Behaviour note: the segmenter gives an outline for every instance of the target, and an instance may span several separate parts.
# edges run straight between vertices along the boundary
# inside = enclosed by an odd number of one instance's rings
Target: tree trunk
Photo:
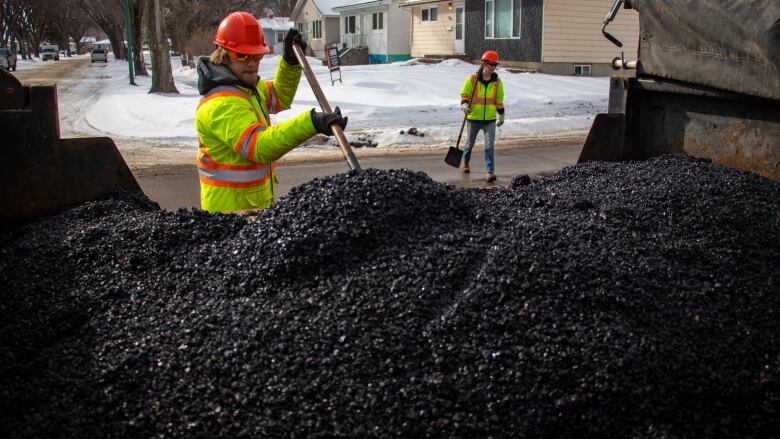
[[[152,85],[149,93],[178,93],[173,80],[169,47],[163,21],[162,8],[160,4],[162,0],[145,0],[145,13],[146,31],[151,54],[152,70]]]
[[[142,29],[144,0],[129,0],[130,17],[132,24],[133,55],[135,75],[138,76],[148,76],[143,55],[143,34]]]

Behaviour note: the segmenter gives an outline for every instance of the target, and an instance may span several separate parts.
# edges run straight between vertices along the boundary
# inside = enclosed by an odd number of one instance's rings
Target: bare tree
[[[91,19],[80,10],[77,0],[61,0],[62,10],[59,16],[59,19],[53,20],[55,28],[57,28],[61,34],[65,35],[65,43],[67,48],[67,52],[70,56],[70,46],[68,43],[68,37],[72,38],[76,46],[76,53],[79,53],[81,49],[81,41],[92,23]]]
[[[265,16],[267,11],[271,11],[275,17],[288,17],[291,15],[297,0],[266,0],[256,2],[258,6],[263,9],[256,12],[256,16]]]
[[[207,48],[213,47],[209,35],[212,37],[221,20],[231,12],[248,9],[254,3],[250,0],[166,0],[165,17],[166,22],[174,49],[181,54],[182,65],[194,65],[194,56],[207,54]]]
[[[146,12],[145,17],[145,25],[151,55],[152,67],[152,85],[149,93],[178,93],[173,80],[169,47],[165,30],[163,12],[161,4],[163,0],[145,0],[144,8]]]
[[[48,30],[50,25],[49,17],[44,13],[46,6],[44,0],[17,0],[13,13],[16,17],[20,39],[26,42],[29,46],[28,50],[33,52],[37,57],[39,54],[39,47],[44,41],[44,37]]]
[[[118,5],[112,2],[105,2],[102,0],[77,0],[78,4],[81,8],[103,31],[107,36],[110,42],[116,59],[127,59],[124,43],[123,30],[123,12]]]

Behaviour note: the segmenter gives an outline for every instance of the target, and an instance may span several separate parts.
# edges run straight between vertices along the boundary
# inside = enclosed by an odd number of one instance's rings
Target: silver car
[[[93,63],[97,61],[107,62],[107,55],[105,50],[100,48],[96,48],[92,50],[91,55],[91,62]]]

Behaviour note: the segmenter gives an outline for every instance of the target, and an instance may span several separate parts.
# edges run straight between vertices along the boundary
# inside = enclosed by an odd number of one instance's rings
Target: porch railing
[[[340,38],[340,48],[367,48],[368,46],[366,35],[360,34],[342,34]]]

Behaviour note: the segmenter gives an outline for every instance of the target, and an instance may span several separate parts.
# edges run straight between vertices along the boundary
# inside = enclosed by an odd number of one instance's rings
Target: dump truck
[[[100,197],[114,190],[122,189],[141,192],[140,187],[112,139],[104,137],[65,139],[60,138],[56,85],[48,86],[24,86],[9,72],[0,68],[0,122],[2,141],[7,153],[7,172],[3,172],[0,178],[0,221],[17,222],[62,212],[68,208]]]
[[[623,44],[606,30],[622,6],[637,11],[640,27],[638,60],[626,60],[623,55],[612,60],[612,67],[624,73],[610,77],[609,110],[595,118],[578,162],[642,160],[663,154],[682,153],[709,159],[718,164],[754,172],[780,181],[780,3],[772,1],[717,0],[698,2],[679,0],[616,0],[604,20],[603,35],[618,46]],[[628,69],[636,75],[625,74]]]

